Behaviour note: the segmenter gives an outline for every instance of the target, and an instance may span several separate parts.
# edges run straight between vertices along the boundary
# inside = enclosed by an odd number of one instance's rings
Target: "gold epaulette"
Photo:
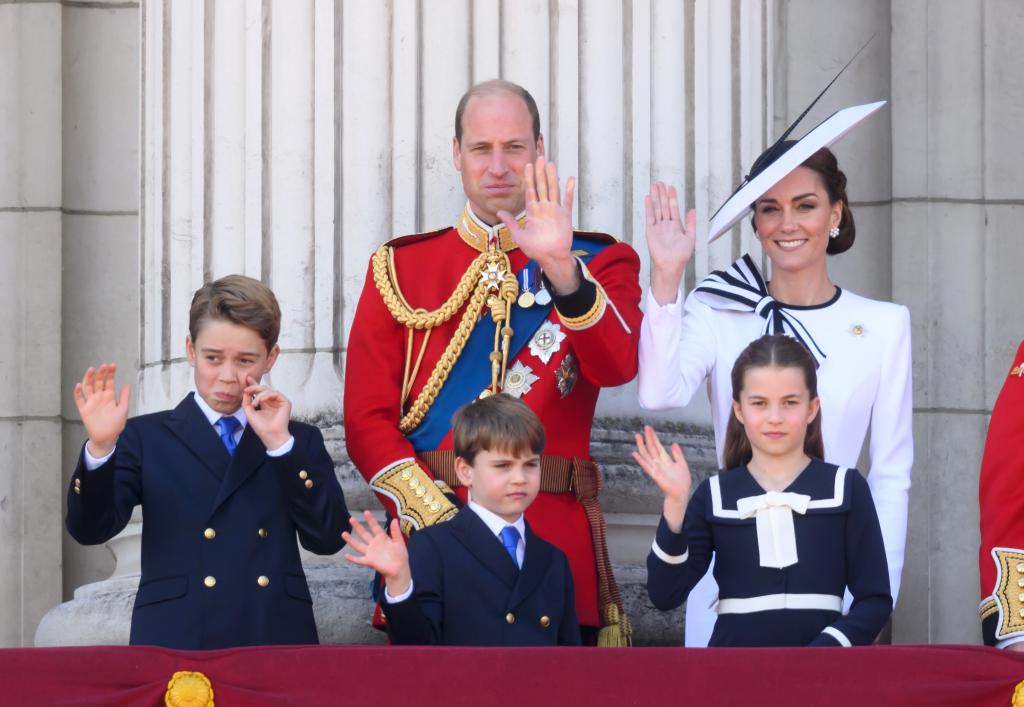
[[[1024,635],[1024,550],[1008,548],[996,547],[991,552],[997,567],[997,575],[995,587],[992,597],[992,603],[999,614],[995,635],[996,641],[1011,637]],[[984,602],[980,610],[983,619],[990,615],[992,611]]]
[[[403,526],[403,531],[408,535],[409,528],[416,530],[448,520],[456,514],[458,509],[444,494],[451,491],[444,482],[431,479],[415,459],[407,459],[382,470],[370,480],[371,487],[376,491],[390,498],[394,502]]]

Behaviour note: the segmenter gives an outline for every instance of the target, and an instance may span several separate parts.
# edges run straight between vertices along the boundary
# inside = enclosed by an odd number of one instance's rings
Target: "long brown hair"
[[[802,371],[811,400],[818,397],[817,388],[816,363],[810,353],[801,343],[786,335],[766,335],[749,344],[739,355],[732,369],[731,378],[734,401],[739,402],[747,371],[753,368],[796,368]],[[733,411],[729,417],[723,454],[724,468],[729,469],[749,463],[752,457],[752,449],[744,428]],[[804,443],[804,453],[813,458],[824,460],[824,446],[821,431],[821,409],[808,425]]]

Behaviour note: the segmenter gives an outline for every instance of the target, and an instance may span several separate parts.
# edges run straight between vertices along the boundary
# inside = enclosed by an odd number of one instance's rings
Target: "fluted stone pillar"
[[[62,168],[61,159],[61,10],[56,4],[0,4],[0,248],[0,332],[4,332],[0,355],[0,517],[0,646],[30,645],[36,624],[46,610],[61,599],[61,423],[60,412]]]

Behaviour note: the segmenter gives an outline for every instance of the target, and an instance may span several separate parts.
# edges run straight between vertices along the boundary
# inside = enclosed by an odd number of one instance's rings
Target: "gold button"
[[[419,483],[418,479],[413,478],[409,480],[408,484],[409,488],[414,489],[418,487]]]
[[[550,627],[551,619],[547,616],[542,616],[539,622],[541,627],[546,628]]]
[[[216,581],[215,577],[211,576],[206,576],[204,580],[204,585],[209,588],[216,586]]]
[[[259,537],[262,538],[266,538],[267,536],[267,530],[264,528],[259,528],[258,533]]]
[[[439,502],[435,501],[429,505],[431,511],[435,512],[439,511],[441,506]]]
[[[257,584],[261,587],[267,587],[270,582],[269,577],[260,575],[257,580]]]
[[[79,486],[78,488],[77,486],[73,489],[75,494],[79,495],[81,494],[81,490]]]
[[[400,475],[400,479],[408,481],[412,477],[412,473],[411,469],[404,469]]]
[[[75,478],[74,481],[74,485],[76,486],[80,486],[81,484],[81,479],[79,478]]]
[[[1018,599],[1020,602],[1024,602],[1024,593],[1020,593],[1022,594],[1019,594]]]
[[[422,487],[417,488],[415,492],[416,497],[422,497],[426,494],[426,490],[425,487],[420,486]]]
[[[863,335],[864,331],[864,327],[858,324],[852,328],[852,332],[855,336],[859,336]]]
[[[298,472],[298,475],[300,479],[305,480],[308,478],[308,474],[306,470],[302,470]]]
[[[1019,613],[1022,618],[1024,618],[1024,608],[1019,609]]]
[[[508,624],[514,624],[515,620],[515,615],[511,612],[510,612],[506,614],[505,619]]]
[[[433,495],[428,493],[423,497],[423,502],[428,505],[432,503],[433,503],[434,499]]]
[[[311,489],[313,486],[313,481],[308,479],[304,482],[304,485],[307,489]]]
[[[216,531],[212,528],[206,528],[204,532],[204,537],[209,540],[215,539],[216,535]]]
[[[1018,573],[1024,573],[1024,562],[1020,562],[1016,565],[1016,569]]]

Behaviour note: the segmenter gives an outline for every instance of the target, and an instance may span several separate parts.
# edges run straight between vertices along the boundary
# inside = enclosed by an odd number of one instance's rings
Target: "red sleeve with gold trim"
[[[980,613],[985,641],[989,646],[1008,639],[1024,638],[1024,511],[1024,342],[1014,358],[1011,370],[995,403],[987,435],[979,482],[981,541],[979,561],[982,599]]]
[[[449,519],[458,509],[443,493],[451,490],[441,482],[437,482],[416,459],[413,447],[399,430],[401,392],[405,362],[406,328],[394,319],[376,286],[372,264],[368,270],[348,340],[345,372],[344,421],[347,450],[353,462],[369,483],[389,513],[416,529]]]
[[[562,301],[556,301],[556,310],[578,359],[581,376],[600,387],[622,386],[637,375],[639,334],[641,320],[639,275],[640,263],[637,253],[627,244],[616,243],[607,247],[580,269],[585,282],[580,289],[588,295],[589,306],[573,306],[570,312]]]

